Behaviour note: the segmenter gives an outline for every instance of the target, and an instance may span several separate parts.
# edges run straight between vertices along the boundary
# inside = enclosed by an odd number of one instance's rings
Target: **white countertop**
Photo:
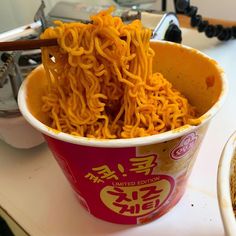
[[[225,71],[229,82],[229,94],[225,104],[218,114],[215,116],[210,125],[205,138],[203,142],[187,186],[186,193],[177,205],[169,212],[156,221],[140,226],[119,225],[105,222],[90,215],[79,205],[70,186],[46,145],[44,144],[29,150],[22,150],[13,148],[6,144],[0,141],[0,207],[5,211],[27,232],[33,236],[38,236],[43,235],[52,236],[99,235],[104,236],[108,235],[113,236],[141,236],[145,235],[150,236],[162,235],[160,236],[176,235],[207,236],[212,235],[217,236],[224,235],[224,232],[217,201],[217,168],[221,152],[226,141],[236,128],[236,91],[236,52],[236,40],[227,42],[221,43],[214,39],[208,39],[202,35],[193,31],[186,30],[183,35],[184,41],[182,43],[199,49],[218,61]]]

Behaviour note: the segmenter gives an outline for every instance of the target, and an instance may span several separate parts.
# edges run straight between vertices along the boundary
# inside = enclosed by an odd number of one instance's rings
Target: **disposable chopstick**
[[[42,47],[54,46],[58,45],[57,40],[58,39],[36,39],[32,40],[20,40],[5,42],[0,42],[0,51],[7,51],[22,50],[26,50],[39,49]]]

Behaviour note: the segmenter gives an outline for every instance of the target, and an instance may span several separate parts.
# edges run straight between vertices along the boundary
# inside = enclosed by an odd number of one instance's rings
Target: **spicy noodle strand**
[[[136,20],[129,24],[124,24],[120,18],[111,16],[113,9],[112,7],[91,17],[92,24],[55,22],[56,27],[46,29],[41,36],[42,39],[57,38],[59,46],[42,48],[42,57],[44,66],[49,83],[47,94],[43,97],[43,111],[49,114],[51,121],[48,125],[60,131],[80,136],[111,139],[118,138],[128,138],[152,135],[174,129],[186,124],[194,115],[194,109],[189,105],[187,100],[177,91],[172,86],[160,73],[152,73],[152,61],[155,54],[150,45],[151,30],[144,28],[140,20]]]

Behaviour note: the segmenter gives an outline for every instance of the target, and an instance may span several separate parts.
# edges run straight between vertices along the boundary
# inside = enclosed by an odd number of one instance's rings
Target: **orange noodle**
[[[79,22],[73,23],[63,23],[57,20],[55,28],[49,28],[41,35],[41,39],[57,38],[59,46],[43,48],[41,53],[49,84],[48,92],[43,98],[43,111],[48,114],[51,120],[50,127],[69,134],[87,137],[112,139],[117,138],[129,138],[145,136],[156,134],[177,128],[187,123],[194,115],[194,110],[188,103],[187,99],[172,87],[172,84],[165,79],[161,73],[152,73],[152,63],[154,52],[150,46],[151,30],[143,27],[140,20],[136,20],[128,24],[123,23],[121,18],[112,16],[112,7],[91,17],[92,23],[84,24]]]

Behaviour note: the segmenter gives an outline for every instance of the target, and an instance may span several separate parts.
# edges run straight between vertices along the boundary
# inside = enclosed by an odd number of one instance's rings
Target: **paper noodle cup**
[[[180,128],[160,134],[145,137],[126,139],[105,140],[79,137],[56,131],[46,125],[48,118],[41,110],[42,103],[41,98],[44,93],[46,85],[45,73],[42,65],[33,71],[23,83],[19,92],[19,106],[23,115],[30,124],[43,133],[50,149],[74,190],[80,202],[92,215],[107,221],[123,224],[142,224],[158,218],[170,210],[181,198],[186,188],[186,184],[208,125],[212,118],[222,106],[225,99],[227,87],[223,72],[214,60],[194,49],[173,43],[161,42],[152,42],[152,46],[156,53],[154,60],[154,72],[161,72],[173,85],[177,89],[186,96],[192,105],[196,107],[200,115],[195,125],[186,125]]]

